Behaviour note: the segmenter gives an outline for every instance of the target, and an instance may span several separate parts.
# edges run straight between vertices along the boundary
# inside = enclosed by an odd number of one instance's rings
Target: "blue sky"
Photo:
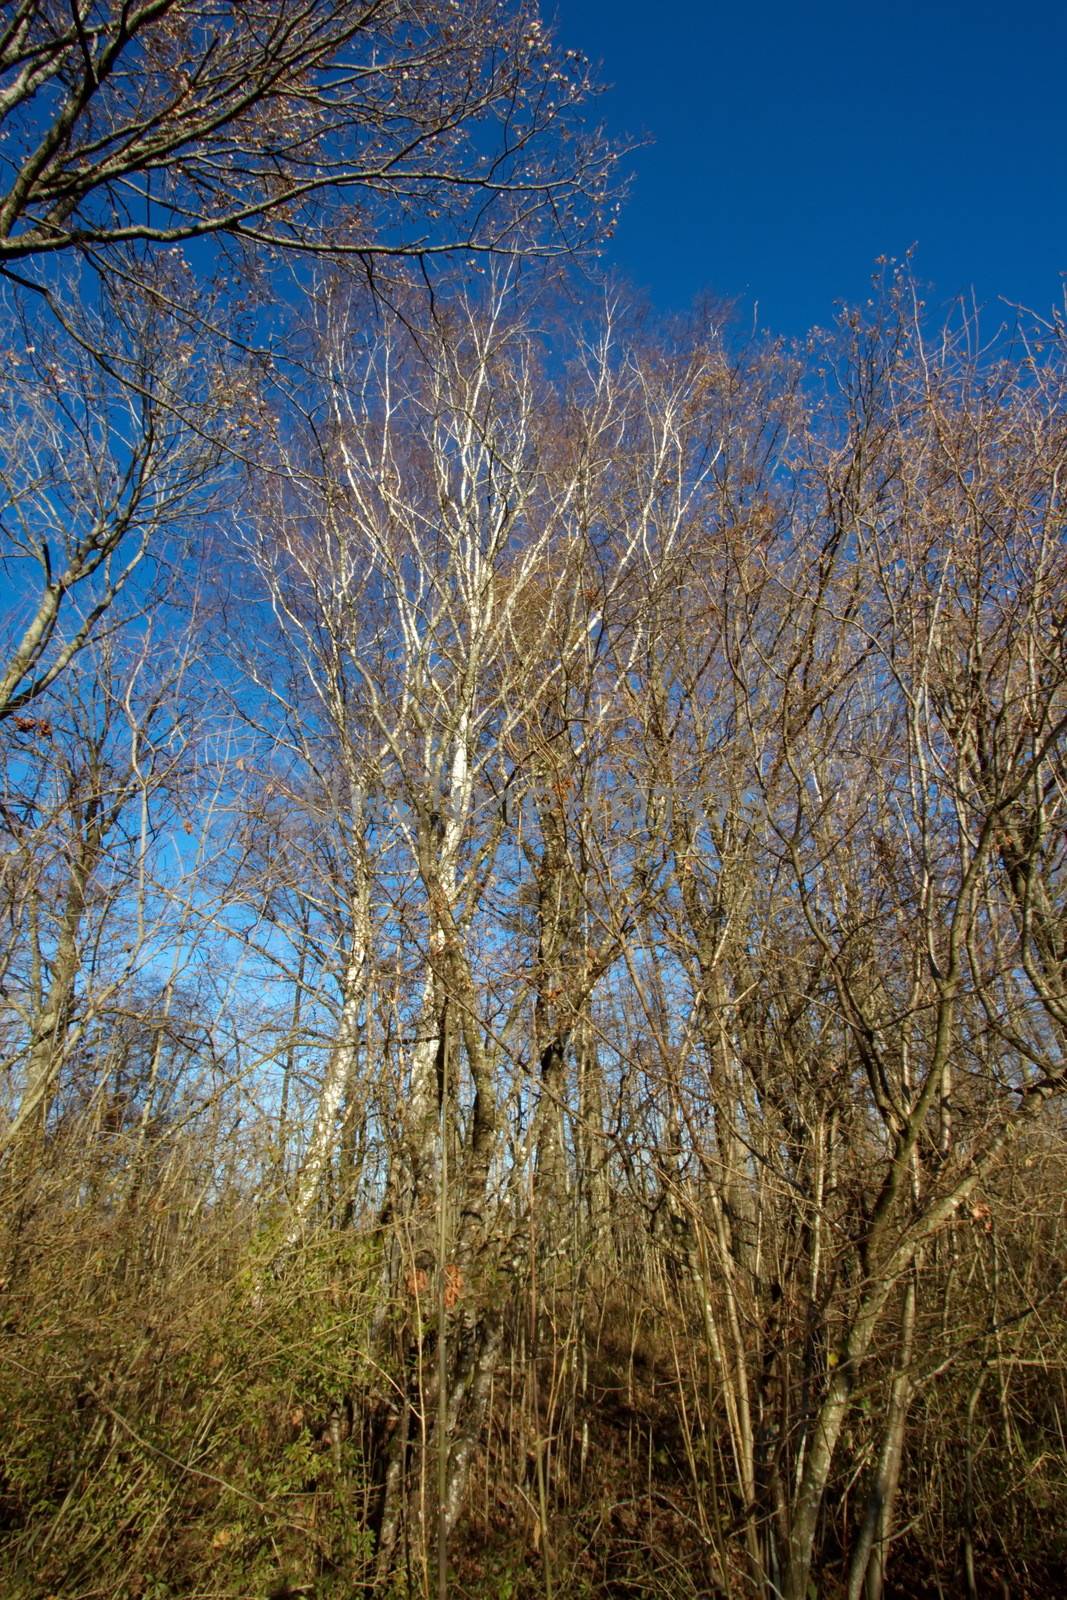
[[[599,104],[610,129],[653,136],[654,144],[633,156],[634,184],[606,264],[644,290],[661,310],[683,309],[705,292],[758,303],[758,325],[793,335],[832,318],[836,300],[864,298],[876,256],[899,256],[916,244],[915,271],[932,289],[932,305],[973,288],[984,305],[1003,295],[1042,311],[1061,299],[1067,260],[1067,2],[935,0],[866,6],[834,0],[737,6],[644,0],[555,0],[559,42],[590,54],[611,90]]]

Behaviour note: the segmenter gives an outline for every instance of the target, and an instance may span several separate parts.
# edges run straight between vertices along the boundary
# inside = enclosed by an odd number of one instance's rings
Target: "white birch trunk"
[[[365,995],[368,948],[368,935],[365,925],[353,931],[353,943],[345,971],[343,1000],[336,1039],[331,1053],[311,1135],[296,1183],[280,1253],[284,1256],[295,1248],[303,1235],[336,1147],[338,1122],[345,1097],[351,1083],[360,1040],[360,1019]]]

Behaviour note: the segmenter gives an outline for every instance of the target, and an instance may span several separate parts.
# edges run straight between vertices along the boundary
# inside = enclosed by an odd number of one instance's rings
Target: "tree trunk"
[[[867,1600],[881,1600],[902,1457],[906,1422],[911,1396],[910,1371],[916,1315],[917,1285],[914,1265],[905,1289],[899,1354],[892,1380],[883,1442],[863,1522],[850,1563],[848,1600],[860,1600],[861,1592]]]

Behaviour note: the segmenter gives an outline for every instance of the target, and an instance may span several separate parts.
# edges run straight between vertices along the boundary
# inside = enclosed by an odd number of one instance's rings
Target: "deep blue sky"
[[[973,287],[984,304],[1002,295],[1043,310],[1060,299],[1067,262],[1067,0],[934,0],[872,5],[826,0],[803,4],[700,4],[695,0],[544,0],[546,16],[556,12],[559,43],[588,53],[611,89],[598,104],[609,129],[653,136],[654,144],[631,158],[636,178],[606,264],[637,284],[664,310],[683,309],[704,292],[758,302],[758,324],[791,335],[832,319],[835,300],[864,298],[877,255],[901,255],[914,243],[916,275],[934,286],[933,304]]]

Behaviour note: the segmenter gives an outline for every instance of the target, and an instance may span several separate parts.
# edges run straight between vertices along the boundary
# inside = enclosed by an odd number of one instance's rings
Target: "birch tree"
[[[533,6],[447,0],[346,0],[323,7],[287,0],[216,6],[189,0],[149,0],[139,5],[83,0],[64,10],[42,0],[19,0],[0,25],[0,115],[6,154],[0,197],[1,336],[15,377],[10,452],[0,465],[9,479],[3,560],[16,563],[17,603],[0,672],[0,717],[26,705],[69,665],[112,610],[183,505],[176,454],[191,455],[210,435],[216,457],[244,458],[252,436],[245,404],[264,378],[281,382],[295,308],[308,282],[305,263],[328,255],[388,301],[409,267],[429,286],[437,261],[568,255],[610,227],[612,149],[580,113],[594,88],[582,55],[556,48]],[[94,456],[117,446],[123,465],[117,481],[66,502],[71,476],[48,448],[60,438],[77,453],[90,437]],[[36,364],[43,387],[26,382]],[[79,392],[90,412],[76,416]]]

